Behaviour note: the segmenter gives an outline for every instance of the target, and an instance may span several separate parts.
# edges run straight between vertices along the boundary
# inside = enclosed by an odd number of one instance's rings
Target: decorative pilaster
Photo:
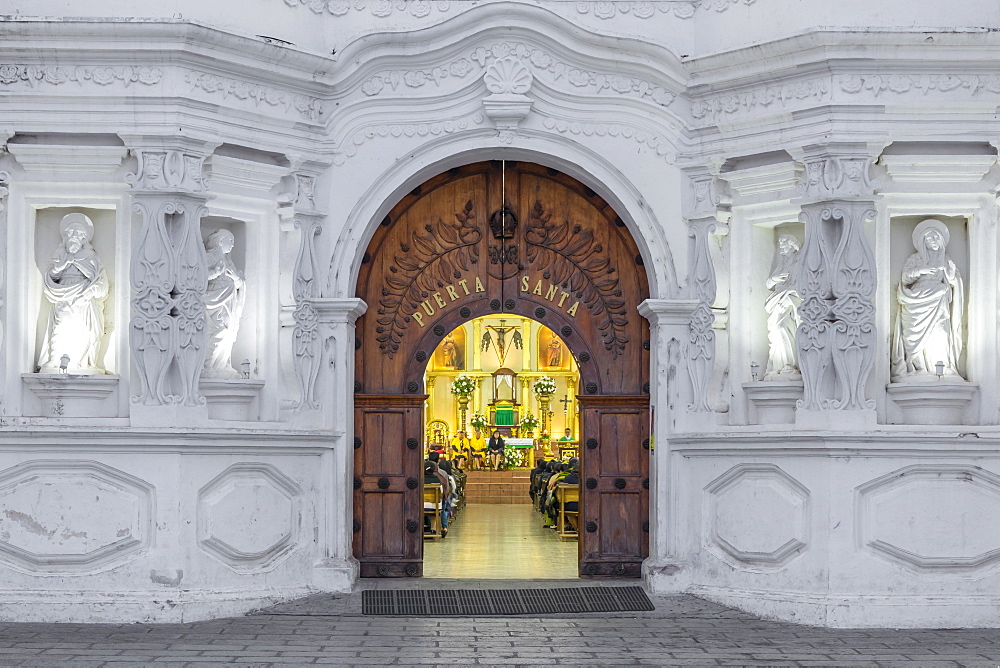
[[[4,297],[6,293],[6,267],[8,227],[7,201],[11,176],[8,172],[0,170],[0,351],[4,351],[6,342],[6,335],[5,324],[7,320],[7,306]],[[6,414],[6,398],[5,394],[0,396],[0,414]],[[6,354],[1,354],[0,359],[0,369],[6,370]],[[11,133],[0,132],[0,142],[5,144]],[[5,151],[0,148],[0,157]]]
[[[320,296],[320,270],[316,252],[316,238],[322,231],[321,223],[325,214],[317,209],[315,199],[316,173],[299,172],[292,175],[295,190],[292,199],[294,227],[300,232],[299,247],[293,271],[292,286],[293,297],[295,301],[293,342],[294,367],[299,386],[299,398],[294,405],[296,410],[318,410],[320,405],[316,397],[316,383],[321,361],[321,345],[316,312],[309,301]]]
[[[801,219],[805,224],[805,242],[801,253],[798,282],[802,303],[799,309],[801,323],[797,332],[797,343],[805,393],[798,406],[797,422],[816,421],[808,415],[820,411],[855,411],[862,424],[874,423],[874,402],[865,398],[865,385],[873,366],[877,334],[874,322],[876,278],[874,255],[865,233],[865,222],[875,216],[874,189],[868,175],[872,160],[866,145],[807,146],[801,159],[807,169],[800,189],[804,194]],[[838,424],[848,427],[852,422],[838,419]]]
[[[206,352],[207,339],[204,294],[207,287],[207,268],[200,223],[206,212],[207,188],[206,160],[214,148],[213,144],[182,137],[124,137],[138,163],[135,173],[128,175],[126,180],[132,187],[133,211],[142,217],[141,229],[134,243],[130,273],[133,292],[130,328],[130,346],[140,383],[139,393],[132,398],[132,403],[148,406],[181,405],[188,407],[204,406],[206,400],[199,392],[198,383]],[[167,374],[171,365],[175,365],[178,375]]]
[[[481,354],[482,328],[482,322],[477,319],[472,321],[473,329],[472,356],[473,362],[471,371],[482,371]]]
[[[722,202],[722,182],[714,175],[715,169],[699,168],[688,172],[688,191],[685,206],[685,218],[688,226],[689,250],[688,295],[697,301],[697,307],[690,318],[688,341],[688,370],[693,388],[692,399],[689,410],[696,413],[711,413],[714,407],[709,397],[709,385],[713,374],[715,358],[714,306],[717,294],[717,276],[711,248],[712,238],[720,225],[719,214],[728,214]]]
[[[655,592],[661,593],[682,590],[685,569],[675,562],[677,518],[670,516],[676,509],[671,492],[674,488],[670,476],[673,469],[670,465],[670,434],[685,429],[683,421],[688,412],[686,408],[690,401],[690,386],[684,380],[683,368],[692,317],[701,305],[697,300],[666,300],[648,299],[639,305],[638,312],[650,322],[651,359],[650,410],[651,421],[650,446],[650,555],[642,568]]]

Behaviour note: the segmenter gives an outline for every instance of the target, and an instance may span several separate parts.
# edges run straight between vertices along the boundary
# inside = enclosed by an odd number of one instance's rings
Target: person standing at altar
[[[492,434],[488,444],[488,452],[491,465],[495,471],[499,471],[504,459],[505,449],[505,442],[498,428]]]

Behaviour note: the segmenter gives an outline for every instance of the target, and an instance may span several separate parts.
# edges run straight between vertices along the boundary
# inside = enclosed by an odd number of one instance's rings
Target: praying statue
[[[891,377],[893,382],[909,382],[935,379],[939,376],[959,376],[959,361],[963,347],[964,286],[955,264],[945,252],[950,235],[945,224],[935,219],[927,219],[918,224],[911,237],[916,251],[905,262],[897,292],[899,308],[892,339],[891,360]]]
[[[205,295],[206,319],[208,334],[207,352],[202,373],[202,378],[239,378],[241,374],[232,367],[232,349],[236,339],[245,302],[246,281],[243,272],[236,267],[230,255],[235,243],[234,235],[226,229],[219,229],[209,236],[206,246],[208,273],[208,283]]]
[[[109,281],[102,263],[91,243],[94,231],[93,223],[86,215],[79,213],[65,215],[60,224],[62,241],[47,264],[43,276],[43,294],[52,306],[38,359],[39,373],[47,374],[65,371],[87,374],[104,374],[99,358],[105,333],[105,302],[109,293]]]
[[[801,244],[797,238],[790,234],[781,234],[778,238],[772,269],[765,285],[772,291],[766,298],[764,306],[767,316],[769,351],[765,380],[797,380],[800,376],[797,362],[796,331],[799,325],[798,307],[801,301],[795,282]]]

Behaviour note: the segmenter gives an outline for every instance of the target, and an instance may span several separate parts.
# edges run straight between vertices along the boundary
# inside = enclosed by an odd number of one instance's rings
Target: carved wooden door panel
[[[641,563],[648,555],[649,423],[648,398],[644,396],[592,397],[580,396],[584,440],[581,450],[581,489],[583,500],[580,518],[580,575],[586,577],[603,576],[636,577],[641,576]]]
[[[368,395],[355,398],[354,553],[360,564],[361,577],[417,576],[422,574],[422,449],[423,395]]]
[[[638,249],[621,219],[593,190],[560,172],[534,164],[495,161],[472,164],[435,176],[402,198],[375,233],[362,260],[357,293],[370,306],[357,325],[356,380],[357,436],[362,439],[354,460],[361,488],[355,492],[355,517],[361,520],[354,550],[365,576],[407,574],[406,567],[419,561],[419,537],[400,534],[422,519],[419,498],[397,486],[409,477],[422,478],[419,453],[400,452],[395,441],[385,453],[369,456],[370,449],[386,447],[367,433],[389,434],[398,427],[419,440],[417,452],[423,452],[421,407],[427,361],[443,338],[459,324],[480,316],[501,313],[537,320],[563,337],[579,365],[581,395],[598,403],[603,398],[632,397],[633,404],[617,417],[584,418],[584,440],[595,430],[611,430],[617,420],[625,432],[639,434],[638,419],[648,401],[648,323],[637,313],[637,305],[648,297],[648,284]],[[597,539],[607,525],[614,537],[596,543],[585,539],[597,576],[623,562],[631,575],[647,541],[641,530],[648,504],[638,486],[646,470],[629,445],[607,480],[602,472],[598,488],[582,489],[583,507],[600,508],[601,515],[628,517],[618,524],[598,519]],[[628,493],[603,493],[622,476],[628,482]],[[392,417],[386,412],[405,406],[413,409],[403,417]],[[380,523],[372,518],[406,513]],[[389,481],[386,489],[376,486],[383,477]]]

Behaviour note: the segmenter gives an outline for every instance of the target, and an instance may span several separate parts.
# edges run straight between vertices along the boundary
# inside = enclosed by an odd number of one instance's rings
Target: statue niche
[[[563,370],[569,368],[570,355],[565,345],[559,337],[549,329],[543,326],[538,329],[538,367],[553,370],[559,369]]]
[[[209,236],[206,245],[208,280],[205,298],[208,339],[207,352],[202,374],[202,378],[239,378],[240,374],[232,366],[232,349],[236,341],[246,297],[246,282],[244,273],[237,268],[230,257],[236,240],[228,229],[218,229]]]
[[[465,370],[465,355],[466,339],[464,327],[458,327],[457,329],[448,334],[438,346],[435,357],[435,368],[443,370]]]
[[[801,302],[795,283],[801,245],[798,239],[790,234],[781,234],[778,239],[771,272],[766,282],[766,287],[771,291],[765,301],[764,308],[767,314],[767,324],[769,351],[765,377],[765,381],[797,380],[801,378],[798,367],[796,343],[796,331],[799,325],[798,307]]]
[[[927,219],[918,224],[912,234],[912,241],[916,251],[905,262],[897,292],[898,307],[891,348],[891,378],[893,382],[914,382],[935,380],[937,376],[960,376],[959,362],[963,348],[964,283],[955,265],[946,252],[950,236],[947,226],[939,220]]]
[[[91,244],[94,232],[93,222],[84,214],[72,213],[63,217],[60,226],[62,240],[47,264],[43,276],[43,294],[52,305],[38,360],[39,373],[45,374],[58,373],[63,370],[87,374],[101,374],[106,373],[98,359],[105,334],[105,302],[109,293],[109,281],[104,267],[96,251]]]

